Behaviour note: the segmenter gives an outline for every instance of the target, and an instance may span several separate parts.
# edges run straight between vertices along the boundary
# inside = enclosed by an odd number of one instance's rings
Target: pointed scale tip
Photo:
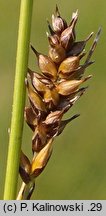
[[[88,62],[87,66],[89,66],[95,63],[94,59],[93,61]]]
[[[80,114],[76,114],[70,118],[70,122],[71,121],[80,116]]]
[[[75,27],[76,23],[78,19],[78,9],[77,11],[72,13],[72,19],[69,25],[71,28]]]
[[[90,39],[94,34],[94,32],[91,32],[89,36],[85,39],[86,42],[90,40]]]
[[[34,48],[32,44],[30,44],[32,50],[38,58],[39,54],[35,48]]]
[[[89,75],[83,79],[83,82],[87,81],[88,79],[92,78],[92,75]]]
[[[79,97],[78,95],[79,99],[85,92],[87,88],[88,90],[88,86],[84,87],[83,87],[79,89]]]
[[[73,120],[80,116],[80,114],[76,114],[70,118],[66,120],[64,120],[65,124],[67,124]]]
[[[99,40],[102,29],[100,26],[96,35],[93,43],[90,49],[87,57],[85,63],[88,63],[90,59],[91,58],[94,51],[97,45],[98,40]]]
[[[49,30],[51,35],[54,35],[55,33],[52,28],[48,19],[46,19],[48,27]]]
[[[97,43],[99,39],[102,29],[100,26],[99,28],[95,38],[95,42]]]
[[[102,30],[100,26],[98,30],[98,31],[95,37],[93,44],[91,48],[92,53],[93,53],[96,47],[98,41],[100,37],[101,32]]]
[[[56,5],[56,9],[55,10],[56,16],[60,16],[60,14],[57,4]]]
[[[74,11],[72,14],[72,19],[78,18],[78,8],[75,13]]]
[[[56,136],[59,136],[63,131],[68,123],[69,123],[76,118],[80,116],[80,114],[77,114],[68,119],[64,120],[61,121],[59,128],[57,132]]]
[[[50,44],[50,46],[52,42],[50,41],[52,41],[51,38],[50,34],[47,32],[46,31],[46,35],[48,40]]]

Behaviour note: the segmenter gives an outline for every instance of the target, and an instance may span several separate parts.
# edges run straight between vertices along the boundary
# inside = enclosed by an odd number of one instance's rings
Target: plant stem
[[[20,13],[19,25],[18,40],[17,48],[16,67],[15,76],[14,89],[13,102],[13,106],[11,124],[11,129],[9,143],[8,155],[7,164],[6,176],[5,185],[4,196],[4,200],[9,200],[16,199],[17,186],[18,180],[17,182],[18,177],[19,167],[20,155],[22,138],[23,126],[24,115],[25,97],[25,78],[27,71],[28,60],[29,48],[30,35],[31,27],[31,21],[33,4],[33,0],[21,0]]]

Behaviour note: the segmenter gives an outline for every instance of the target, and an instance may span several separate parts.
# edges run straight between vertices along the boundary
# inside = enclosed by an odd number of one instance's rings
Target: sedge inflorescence
[[[72,14],[72,19],[68,26],[67,22],[61,17],[61,16],[57,6],[56,7],[55,14],[52,15],[52,27],[48,21],[49,32],[47,36],[49,43],[49,50],[48,55],[40,54],[31,44],[31,47],[38,60],[38,65],[40,69],[41,73],[38,73],[29,69],[26,80],[26,85],[28,93],[29,102],[29,106],[25,108],[25,119],[27,123],[33,132],[32,141],[32,146],[33,158],[31,163],[25,154],[21,151],[20,168],[20,174],[25,184],[27,185],[31,182],[37,177],[38,177],[45,167],[52,153],[53,147],[53,142],[54,138],[62,133],[66,125],[74,119],[79,116],[78,114],[73,116],[69,119],[63,120],[63,116],[85,92],[86,87],[80,87],[80,85],[87,81],[91,76],[91,75],[84,77],[84,73],[86,68],[93,63],[90,59],[95,48],[100,34],[100,28],[86,57],[85,48],[87,42],[89,41],[93,34],[93,32],[84,40],[80,41],[76,41],[76,37],[75,28],[78,18],[78,11]],[[34,188],[34,182],[29,190],[27,198],[30,197]],[[83,64],[81,64],[81,59],[85,57],[85,60]]]

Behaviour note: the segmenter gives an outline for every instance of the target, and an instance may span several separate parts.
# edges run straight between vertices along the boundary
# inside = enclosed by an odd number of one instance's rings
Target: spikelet
[[[32,140],[32,146],[33,158],[31,163],[24,153],[21,153],[20,168],[20,174],[25,184],[29,184],[38,176],[39,176],[44,169],[52,153],[53,147],[53,142],[54,138],[62,133],[66,125],[74,119],[78,117],[79,113],[70,118],[65,120],[62,120],[64,113],[68,111],[80,97],[85,93],[86,87],[80,87],[83,83],[87,81],[92,76],[83,77],[86,68],[93,63],[90,59],[93,53],[100,35],[101,29],[99,29],[87,57],[85,57],[85,48],[87,42],[89,41],[93,34],[93,32],[85,39],[81,41],[76,41],[76,36],[75,29],[78,18],[78,11],[72,14],[72,18],[69,26],[67,23],[61,16],[57,6],[56,7],[55,14],[52,15],[52,28],[48,21],[48,26],[50,33],[47,33],[48,43],[49,41],[49,47],[48,56],[40,53],[31,45],[31,48],[37,58],[39,67],[42,73],[33,72],[29,68],[26,80],[26,85],[28,94],[29,102],[29,106],[25,108],[24,116],[27,123],[31,129],[33,133]],[[27,197],[22,197],[28,199],[33,191],[34,187],[29,188],[29,194],[27,190]],[[81,64],[81,58],[85,58],[85,63]]]

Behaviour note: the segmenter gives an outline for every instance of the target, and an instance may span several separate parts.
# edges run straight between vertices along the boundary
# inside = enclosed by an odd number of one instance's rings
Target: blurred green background
[[[81,116],[70,124],[66,128],[60,137],[56,138],[52,157],[43,173],[38,178],[36,181],[36,189],[32,199],[106,199],[106,113],[106,52],[106,0],[92,0],[86,1],[80,0],[50,0],[40,0],[38,1],[34,0],[32,23],[31,42],[37,50],[46,54],[48,48],[48,44],[45,32],[47,31],[46,19],[51,19],[51,15],[54,11],[57,2],[62,15],[69,22],[73,11],[77,9],[79,10],[79,19],[76,30],[77,36],[77,40],[85,39],[90,32],[97,32],[99,26],[102,26],[102,35],[92,59],[95,60],[95,64],[88,68],[85,74],[93,74],[93,78],[89,82],[89,89],[68,113],[67,117],[77,113],[81,113]],[[18,25],[20,2],[19,0],[12,1],[10,0],[6,1],[0,0],[0,199],[3,199],[3,191],[5,175],[6,164],[8,145],[8,129],[10,126],[11,113],[14,76],[17,39]],[[23,138],[23,149],[27,155],[31,158],[31,131],[25,123]],[[37,70],[36,58],[30,50],[29,59],[29,67],[35,70]],[[92,40],[91,40],[86,50],[88,50],[91,44]],[[21,181],[19,177],[19,187]]]

